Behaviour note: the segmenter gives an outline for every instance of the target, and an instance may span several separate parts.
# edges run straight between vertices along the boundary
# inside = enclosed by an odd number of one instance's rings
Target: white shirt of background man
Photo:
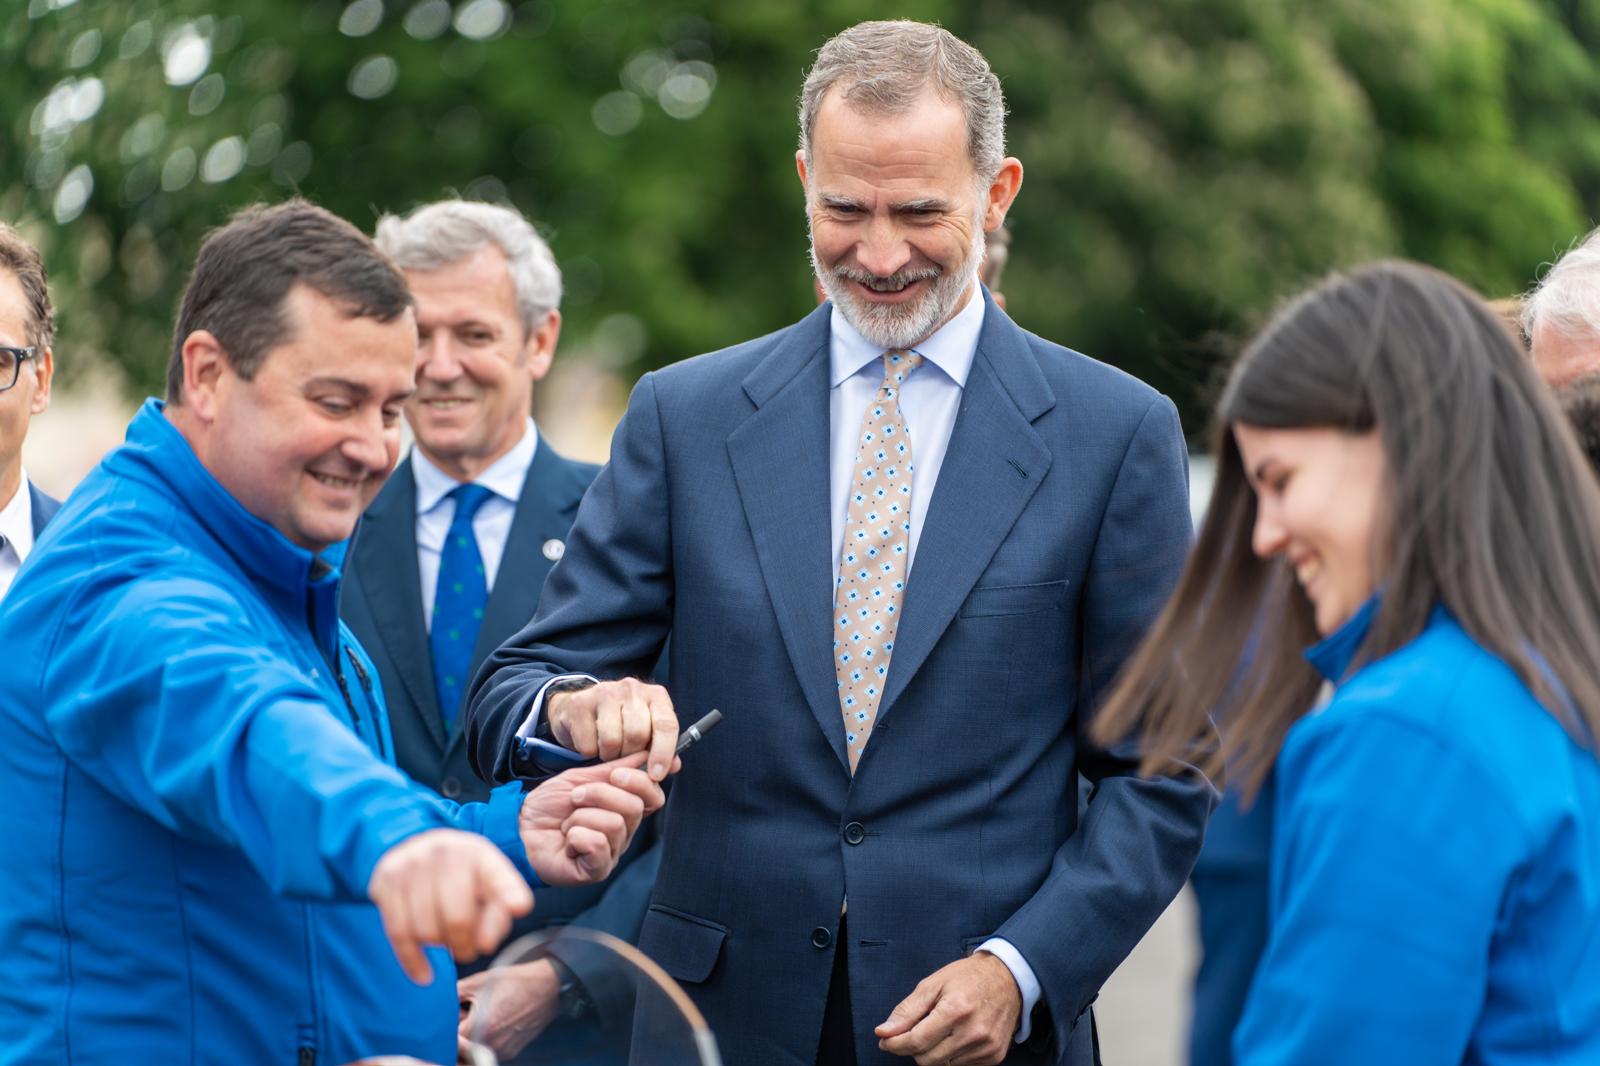
[[[474,482],[489,489],[494,494],[482,504],[472,520],[485,572],[488,591],[492,592],[523,486],[537,450],[539,434],[530,418],[524,433],[515,446],[483,472]],[[418,447],[411,450],[412,473],[416,484],[416,511],[415,528],[424,622],[430,629],[442,548],[455,513],[455,501],[448,494],[461,484],[428,459]]]

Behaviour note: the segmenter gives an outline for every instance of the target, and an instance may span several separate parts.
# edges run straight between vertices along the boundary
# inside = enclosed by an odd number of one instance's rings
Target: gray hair
[[[940,95],[961,105],[968,125],[968,151],[979,179],[988,182],[998,172],[1005,155],[1005,105],[1000,83],[980,51],[936,25],[906,20],[863,22],[841,32],[823,45],[802,87],[799,113],[800,145],[809,166],[811,158],[811,139],[821,102],[831,87],[841,86],[844,100],[858,108],[884,114],[898,114],[909,108],[930,84]]]
[[[1531,339],[1536,322],[1572,339],[1600,338],[1600,228],[1596,228],[1556,261],[1522,302],[1521,323],[1524,336]]]
[[[455,264],[493,242],[504,253],[525,330],[533,331],[547,313],[558,308],[562,293],[562,275],[546,242],[523,216],[509,208],[483,202],[444,200],[418,207],[404,218],[386,214],[378,220],[374,241],[403,270],[432,270]]]

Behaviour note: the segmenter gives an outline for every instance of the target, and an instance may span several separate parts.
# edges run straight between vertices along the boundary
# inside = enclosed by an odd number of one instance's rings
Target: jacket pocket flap
[[[659,904],[652,904],[644,919],[638,947],[675,979],[694,983],[703,982],[709,977],[719,957],[727,932],[726,927]]]
[[[998,616],[1030,613],[1053,609],[1061,605],[1069,583],[1065,580],[1044,583],[998,586],[981,586],[971,589],[960,611],[960,617]]]

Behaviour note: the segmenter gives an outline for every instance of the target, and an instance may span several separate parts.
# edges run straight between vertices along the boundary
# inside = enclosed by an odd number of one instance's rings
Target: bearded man
[[[1176,580],[1190,539],[1184,446],[1173,404],[1127,375],[1020,330],[976,280],[986,233],[1000,226],[1022,183],[1023,166],[1004,152],[1004,105],[998,81],[979,52],[935,26],[877,21],[849,29],[823,46],[801,92],[799,170],[816,273],[829,302],[781,332],[651,373],[639,382],[605,468],[586,497],[535,618],[480,670],[468,711],[469,749],[481,774],[506,781],[547,744],[607,757],[646,749],[658,775],[668,769],[680,723],[720,708],[726,721],[687,756],[640,945],[696,999],[730,1063],[1088,1063],[1095,1059],[1090,1001],[1182,885],[1198,851],[1213,792],[1197,774],[1140,778],[1134,753],[1096,748],[1086,729],[1098,700]],[[670,637],[670,690],[642,683]],[[1079,775],[1092,786],[1080,815]]]

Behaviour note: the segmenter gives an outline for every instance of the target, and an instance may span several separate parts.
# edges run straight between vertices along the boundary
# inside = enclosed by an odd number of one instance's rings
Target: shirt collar
[[[913,350],[939,368],[960,387],[964,388],[974,356],[985,313],[985,300],[980,286],[975,284],[964,307],[943,326]],[[830,318],[831,340],[831,386],[836,387],[884,354],[884,350],[868,341],[846,318],[836,304]]]
[[[529,417],[523,434],[514,447],[489,466],[474,482],[489,489],[496,495],[512,503],[518,501],[538,447],[538,434],[533,420]],[[417,491],[416,512],[419,516],[431,511],[461,483],[437,466],[415,445],[411,451],[412,469]]]
[[[13,548],[19,560],[25,560],[33,545],[32,505],[29,481],[25,469],[21,474],[17,489],[13,497],[0,511],[0,537]]]

